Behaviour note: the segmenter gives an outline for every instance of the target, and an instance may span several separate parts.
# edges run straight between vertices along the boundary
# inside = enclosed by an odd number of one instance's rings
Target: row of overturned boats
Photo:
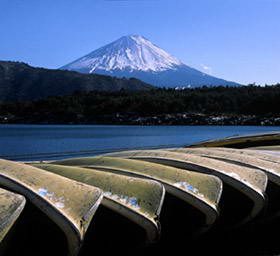
[[[212,250],[218,254],[218,248],[230,246],[224,254],[229,255],[231,251],[236,253],[236,248],[249,244],[256,247],[256,240],[250,243],[248,236],[254,234],[259,237],[269,237],[270,230],[262,229],[270,223],[276,228],[280,214],[280,132],[230,137],[208,141],[187,147],[152,150],[140,150],[116,152],[97,156],[50,161],[30,162],[17,162],[0,159],[0,255],[91,255],[100,249],[103,253],[116,252],[133,254],[162,252],[166,249],[171,249],[175,252],[203,254]]]

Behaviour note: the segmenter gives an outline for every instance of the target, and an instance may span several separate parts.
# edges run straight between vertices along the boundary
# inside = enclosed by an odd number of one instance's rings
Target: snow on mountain
[[[126,69],[142,71],[161,71],[169,69],[174,69],[176,65],[181,65],[182,63],[173,56],[153,44],[148,40],[143,37],[135,35],[130,36],[124,36],[110,44],[98,49],[66,66],[68,69],[89,69],[88,73],[93,73],[96,69],[110,71],[118,69],[122,70]]]
[[[183,87],[190,86],[195,87],[205,85],[239,85],[235,83],[216,78],[189,67],[175,57],[160,48],[142,36],[134,35],[124,36],[119,39],[84,56],[61,68],[62,69],[77,71],[83,73],[93,73],[117,76],[118,77],[135,77],[153,85],[171,87]]]

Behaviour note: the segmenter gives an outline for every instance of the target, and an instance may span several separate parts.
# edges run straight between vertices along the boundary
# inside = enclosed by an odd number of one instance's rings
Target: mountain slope
[[[178,65],[182,65],[182,63],[174,57],[168,53],[154,45],[151,42],[144,38],[139,36],[124,36],[118,40],[99,49],[63,67],[65,69],[70,69],[86,73],[92,73],[97,70],[111,71],[116,70],[123,70],[152,71],[156,72],[174,68]]]
[[[154,88],[154,87],[136,79],[121,79],[108,76],[89,74],[82,74],[77,72],[60,70],[55,70],[32,67],[24,63],[16,62],[0,61],[0,101],[12,101],[31,100],[44,98],[48,96],[54,96],[70,94],[76,91],[87,91],[100,90],[117,91],[121,89],[136,90],[148,90]]]
[[[125,36],[78,59],[62,67],[61,69],[72,70],[84,73],[91,73],[109,75],[120,77],[134,77],[157,86],[172,87],[196,87],[205,85],[212,86],[223,85],[238,86],[239,84],[214,77],[199,71],[186,65],[175,57],[161,49],[145,38],[137,35],[130,36]]]

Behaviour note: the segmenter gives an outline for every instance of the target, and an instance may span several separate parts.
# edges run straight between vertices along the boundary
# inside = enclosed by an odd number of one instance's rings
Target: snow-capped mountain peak
[[[141,36],[135,35],[130,35],[128,36],[124,36],[117,40],[105,46],[100,48],[77,60],[63,67],[63,69],[78,70],[82,70],[88,73],[93,73],[97,70],[112,71],[117,70],[140,71],[152,71],[157,72],[172,69],[176,69],[176,66],[184,64],[181,61],[155,45],[152,42]]]
[[[195,87],[206,85],[210,86],[223,85],[238,86],[237,83],[232,82],[217,78],[202,72],[186,65],[175,57],[160,48],[144,37],[137,35],[131,35],[127,36],[124,36],[115,41],[88,54],[61,68],[62,69],[71,70],[83,73],[88,73],[130,78],[137,78],[145,82],[156,86],[172,88]]]

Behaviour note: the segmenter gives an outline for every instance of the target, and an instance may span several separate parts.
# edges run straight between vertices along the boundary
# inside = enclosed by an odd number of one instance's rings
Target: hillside
[[[182,90],[166,89],[160,89],[145,91],[130,91],[124,90],[112,92],[104,91],[97,91],[85,93],[77,92],[71,95],[63,96],[50,97],[44,100],[23,102],[0,103],[0,123],[37,123],[44,124],[48,123],[83,124],[115,124],[160,125],[166,124],[181,125],[280,125],[280,115],[279,111],[280,107],[280,84],[274,86],[258,87],[259,86],[198,88]]]
[[[73,71],[55,70],[40,68],[35,68],[20,62],[0,61],[0,101],[18,101],[42,99],[51,96],[60,96],[70,94],[76,91],[82,91],[84,92],[104,90],[109,91],[118,91],[122,89],[131,90],[148,90],[153,88],[153,86],[147,84],[137,79],[131,78],[132,79],[117,78],[108,76],[92,74],[83,74]]]

